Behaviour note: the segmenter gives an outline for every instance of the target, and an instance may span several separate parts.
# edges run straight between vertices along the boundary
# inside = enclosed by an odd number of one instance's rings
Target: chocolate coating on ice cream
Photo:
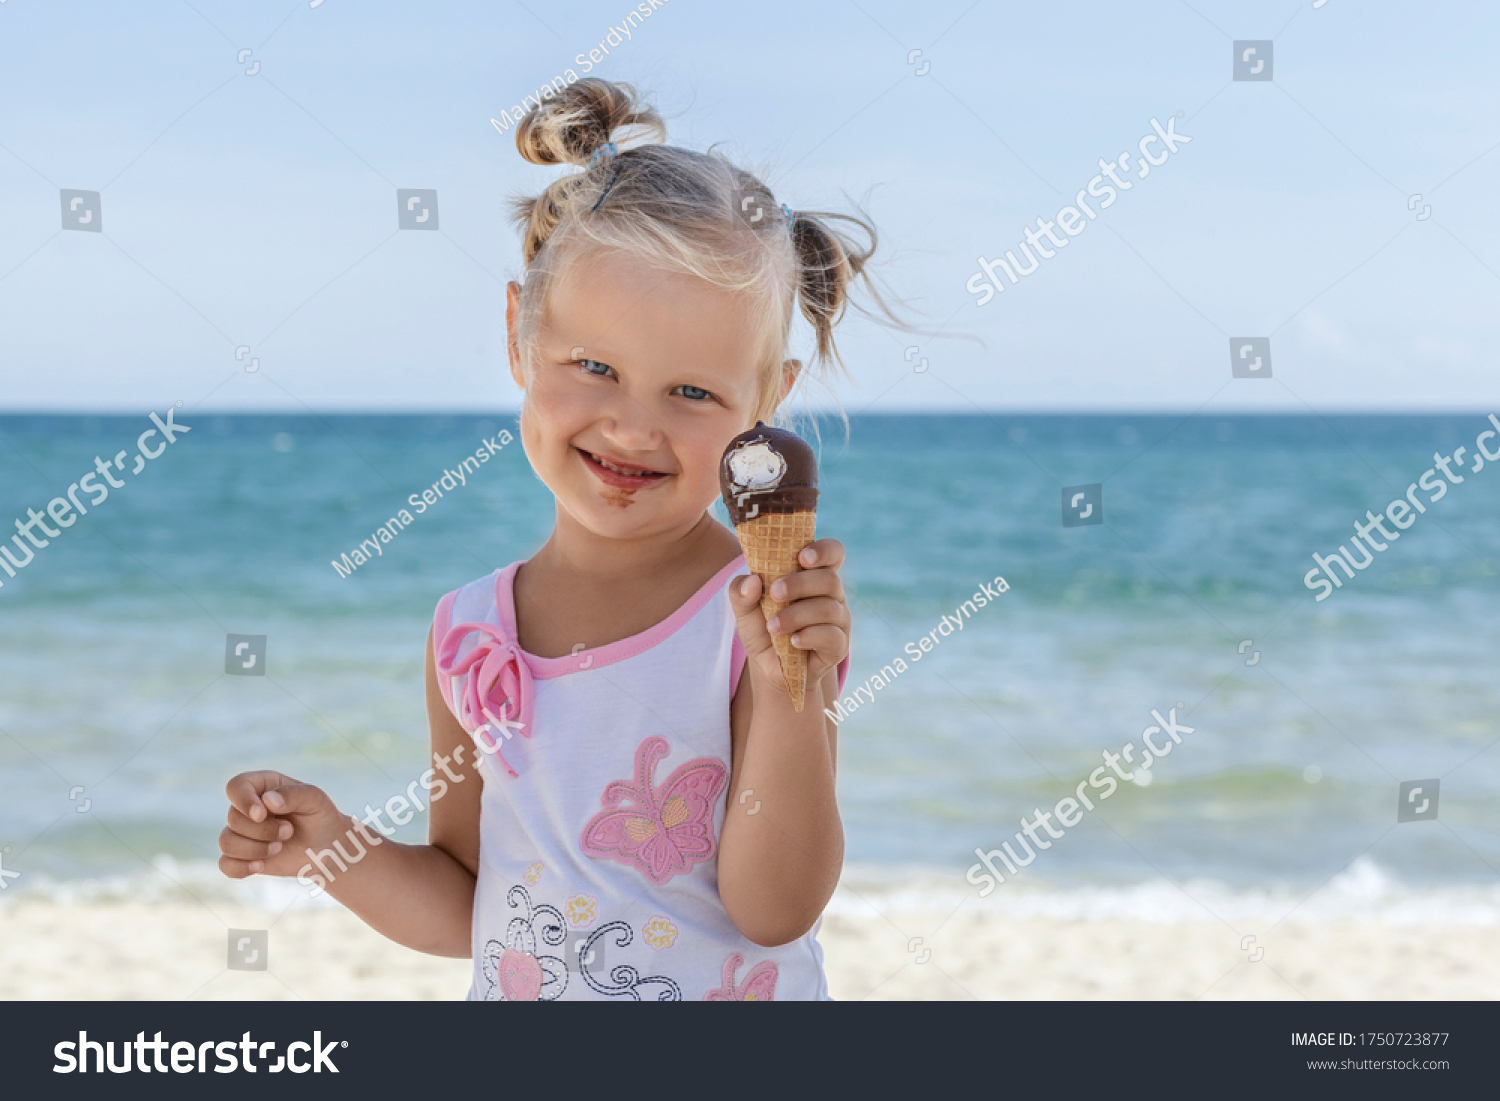
[[[815,510],[818,496],[816,459],[812,450],[801,438],[790,432],[765,425],[761,422],[729,443],[721,462],[721,492],[732,523],[737,525],[757,515]]]

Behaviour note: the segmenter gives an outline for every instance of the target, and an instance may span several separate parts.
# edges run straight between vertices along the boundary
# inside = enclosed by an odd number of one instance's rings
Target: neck
[[[721,544],[728,533],[705,511],[692,522],[677,528],[629,539],[610,538],[591,531],[559,507],[553,533],[531,561],[546,571],[590,578],[606,584],[677,571],[710,553]]]

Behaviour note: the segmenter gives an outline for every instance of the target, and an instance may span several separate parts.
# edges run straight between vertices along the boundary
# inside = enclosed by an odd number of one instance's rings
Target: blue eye
[[[606,375],[612,370],[609,366],[594,360],[584,359],[577,361],[583,369],[588,373],[600,376]]]
[[[684,384],[677,389],[682,392],[682,396],[686,397],[694,401],[700,401],[708,399],[711,396],[709,392],[700,387]]]

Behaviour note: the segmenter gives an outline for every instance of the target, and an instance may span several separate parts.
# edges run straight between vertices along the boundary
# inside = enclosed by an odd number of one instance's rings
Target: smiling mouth
[[[575,447],[589,470],[608,485],[623,488],[639,488],[658,483],[671,475],[666,473],[609,459],[604,456]]]

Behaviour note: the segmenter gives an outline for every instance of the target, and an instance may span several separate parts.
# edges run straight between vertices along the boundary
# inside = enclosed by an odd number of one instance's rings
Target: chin
[[[572,498],[570,512],[588,529],[601,537],[620,539],[642,538],[690,528],[703,514],[706,509],[686,506],[679,500],[663,497],[654,501],[645,495],[638,495],[640,499],[629,499],[606,490],[590,494],[582,501],[578,495]]]

